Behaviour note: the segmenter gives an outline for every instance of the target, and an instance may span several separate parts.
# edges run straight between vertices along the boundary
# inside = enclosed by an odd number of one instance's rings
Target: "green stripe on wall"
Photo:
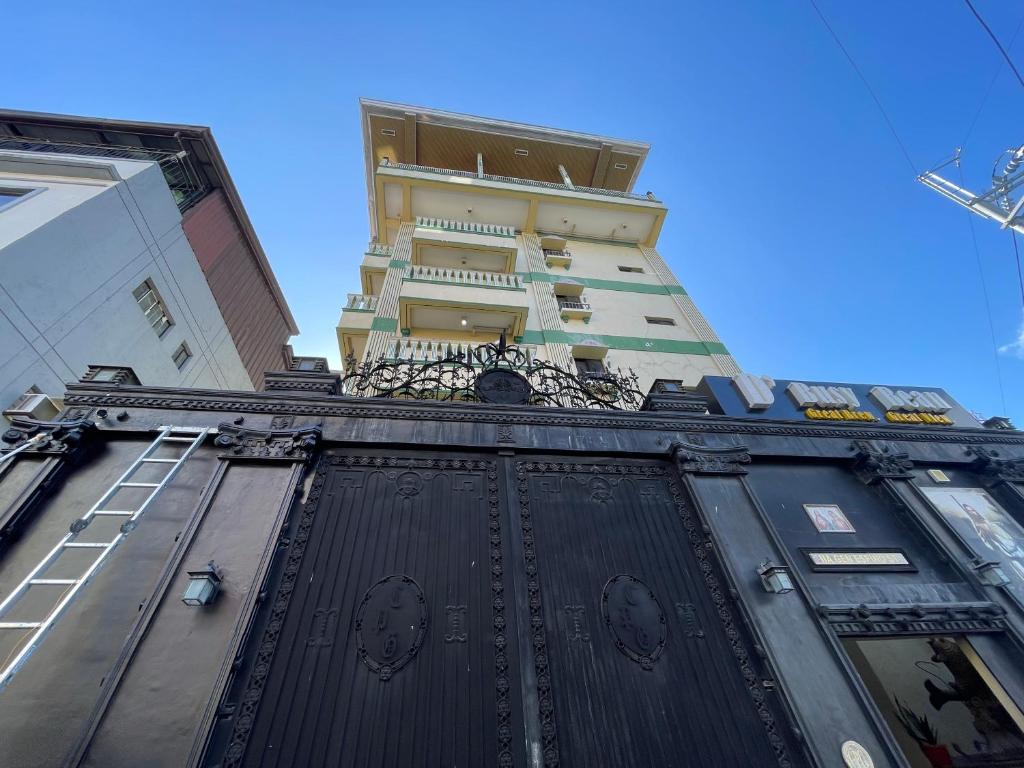
[[[410,264],[409,260],[397,259],[392,258],[389,262],[388,267],[391,268],[401,268],[408,267]]]
[[[398,322],[396,318],[380,317],[375,317],[372,322],[371,326],[371,330],[389,332],[393,333],[397,331],[398,326]]]
[[[721,342],[705,342],[608,335],[578,334],[555,330],[539,331],[529,330],[523,335],[522,343],[530,344],[563,343],[571,345],[580,344],[587,340],[594,340],[612,349],[677,354],[708,355],[716,354],[729,355],[726,347]]]
[[[588,288],[638,293],[668,295],[686,295],[685,289],[680,285],[668,285],[606,280],[593,278],[560,276],[548,273],[528,272],[519,272],[518,274],[522,279],[524,283],[535,282],[555,283],[565,281],[575,282]]]

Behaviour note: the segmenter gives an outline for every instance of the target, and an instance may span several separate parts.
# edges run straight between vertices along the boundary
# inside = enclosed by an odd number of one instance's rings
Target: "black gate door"
[[[290,546],[254,630],[232,700],[238,705],[229,734],[214,736],[208,765],[234,766],[783,766],[792,764],[707,542],[669,465],[661,462],[569,463],[483,456],[457,458],[422,453],[413,457],[323,456],[303,516],[292,525]]]
[[[291,543],[286,564],[271,597],[270,615],[258,626],[251,642],[255,654],[221,766],[513,766],[513,732],[522,728],[518,712],[517,668],[510,665],[507,643],[503,518],[494,459],[455,459],[425,455],[415,458],[368,456],[325,456],[318,466],[311,495]]]
[[[684,500],[678,480],[667,464],[651,462],[567,463],[560,461],[516,462],[517,491],[533,634],[533,660],[539,694],[540,736],[546,763],[564,766],[775,766],[792,764],[739,625],[701,526]]]

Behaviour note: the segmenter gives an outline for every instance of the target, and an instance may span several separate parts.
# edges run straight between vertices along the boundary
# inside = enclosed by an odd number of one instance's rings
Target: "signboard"
[[[835,548],[823,549],[801,548],[814,571],[916,571],[903,550],[899,549],[851,548]]]
[[[727,415],[779,420],[816,421],[936,427],[940,428],[952,426],[978,428],[980,423],[941,388],[809,381],[780,380],[747,374],[734,377],[705,376],[697,387],[699,393],[708,397],[711,411]]]

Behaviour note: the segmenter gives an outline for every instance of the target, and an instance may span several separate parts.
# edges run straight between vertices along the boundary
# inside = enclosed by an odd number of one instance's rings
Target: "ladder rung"
[[[95,510],[92,515],[99,516],[129,516],[135,514],[135,511],[117,510]]]
[[[192,443],[199,437],[198,433],[195,437],[178,437],[170,436],[162,438],[162,442],[172,441],[175,442],[187,442]]]
[[[37,579],[28,580],[30,585],[70,585],[75,584],[79,581],[75,579]]]
[[[103,543],[99,542],[67,542],[62,545],[67,548],[106,548],[111,546],[115,542],[107,542]]]
[[[177,463],[181,460],[178,459],[162,458],[145,458],[141,460],[144,463]]]
[[[0,629],[34,629],[41,626],[42,622],[0,622]]]
[[[159,483],[133,482],[122,482],[118,484],[121,487],[128,487],[151,488],[159,487]]]

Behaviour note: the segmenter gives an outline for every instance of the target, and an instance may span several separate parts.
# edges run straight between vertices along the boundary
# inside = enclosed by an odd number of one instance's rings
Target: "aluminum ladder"
[[[0,689],[5,686],[78,593],[135,525],[138,519],[212,430],[208,428],[198,429],[163,426],[156,438],[118,479],[83,516],[72,523],[70,529],[0,604],[0,632],[31,630],[31,634],[0,671]],[[63,586],[67,587],[43,618],[35,621],[6,621],[2,618],[21,601],[32,586]],[[70,578],[45,578],[45,571],[68,549],[96,550],[96,556],[80,575]],[[124,517],[119,533],[109,542],[82,542],[77,540],[92,519],[101,516]],[[150,489],[145,498],[136,509],[106,509],[106,504],[123,488]],[[132,477],[143,465],[165,465],[168,471],[160,480],[143,482],[133,481]],[[186,445],[185,450],[176,458],[153,457],[159,448],[169,444]]]

